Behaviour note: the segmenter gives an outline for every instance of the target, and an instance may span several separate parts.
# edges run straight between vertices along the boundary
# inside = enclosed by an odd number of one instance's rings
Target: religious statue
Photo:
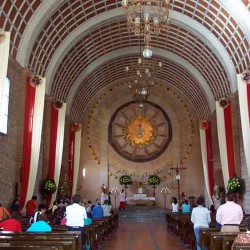
[[[105,200],[108,200],[107,188],[104,184],[101,186],[101,190],[102,190],[100,199],[101,205],[103,205]]]

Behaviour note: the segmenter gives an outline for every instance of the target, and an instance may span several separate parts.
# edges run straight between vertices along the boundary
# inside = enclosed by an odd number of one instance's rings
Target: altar
[[[133,195],[134,196],[128,197],[127,198],[127,202],[128,204],[141,205],[152,205],[154,203],[155,199],[155,197],[148,197],[146,193],[145,195],[143,192],[143,190],[144,189],[140,188],[138,189],[138,193]]]

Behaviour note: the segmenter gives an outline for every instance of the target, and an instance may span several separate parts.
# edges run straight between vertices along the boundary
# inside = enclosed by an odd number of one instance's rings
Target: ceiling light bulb
[[[139,108],[143,108],[144,104],[143,106],[143,103],[139,103]]]
[[[143,50],[143,57],[146,58],[151,58],[153,53],[152,54],[152,50],[148,48],[147,48]]]

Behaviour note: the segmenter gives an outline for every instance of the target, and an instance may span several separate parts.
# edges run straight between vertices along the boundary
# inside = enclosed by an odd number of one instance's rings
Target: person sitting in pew
[[[103,211],[103,216],[106,217],[111,216],[111,208],[112,210],[111,205],[108,205],[108,200],[104,200],[104,204],[102,205]]]
[[[217,211],[216,216],[216,221],[220,224],[222,225],[221,230],[221,232],[240,232],[239,227],[240,223],[242,222],[243,216],[243,212],[241,206],[235,203],[234,200],[234,194],[230,192],[229,191],[226,195],[226,203],[220,206]]]
[[[41,215],[45,215],[45,214],[47,211],[47,207],[43,204],[39,204],[38,209],[38,211],[34,213],[34,214],[30,219],[30,224],[35,223],[33,222],[37,222],[39,216]]]
[[[99,219],[103,218],[103,209],[100,205],[100,203],[98,199],[96,200],[96,204],[92,211],[92,217],[95,219]]]
[[[191,209],[190,203],[189,205],[187,198],[186,200],[185,198],[185,200],[181,207],[182,213],[186,214],[189,213],[190,213]]]
[[[13,213],[12,211],[12,215],[11,218],[8,219],[1,222],[0,223],[0,229],[1,227],[3,231],[20,232],[22,232],[22,226],[19,220],[18,221],[19,217],[19,216],[18,212],[14,211]]]
[[[52,230],[51,226],[47,223],[48,219],[45,214],[40,214],[42,215],[39,215],[36,221],[32,224],[31,225],[27,230],[27,232],[51,232]]]
[[[204,199],[203,197],[199,197],[197,200],[197,207],[193,208],[191,216],[191,221],[193,222],[194,226],[194,231],[196,240],[197,250],[201,250],[200,241],[200,229],[203,228],[209,228],[209,224],[211,221],[210,212],[207,208],[203,207],[204,203]]]
[[[173,213],[177,213],[179,210],[179,205],[176,197],[172,197],[172,199],[171,208]]]

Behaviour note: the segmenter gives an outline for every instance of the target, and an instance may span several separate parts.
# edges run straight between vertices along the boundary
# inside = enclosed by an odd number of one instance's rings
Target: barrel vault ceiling
[[[34,73],[47,78],[47,94],[52,96],[56,99],[67,102],[68,112],[76,121],[82,120],[83,111],[98,91],[114,82],[123,81],[127,76],[123,68],[129,63],[135,62],[139,52],[140,39],[127,30],[125,12],[121,7],[121,0],[56,0],[52,1],[44,0],[2,0],[0,6],[0,28],[11,32],[11,40],[10,55],[18,61],[22,66],[30,69]],[[176,88],[188,99],[193,106],[199,119],[207,118],[214,109],[214,101],[236,92],[236,74],[242,72],[250,67],[250,0],[171,0],[170,23],[169,27],[159,35],[152,38],[153,60],[162,61],[164,66],[157,79]]]

